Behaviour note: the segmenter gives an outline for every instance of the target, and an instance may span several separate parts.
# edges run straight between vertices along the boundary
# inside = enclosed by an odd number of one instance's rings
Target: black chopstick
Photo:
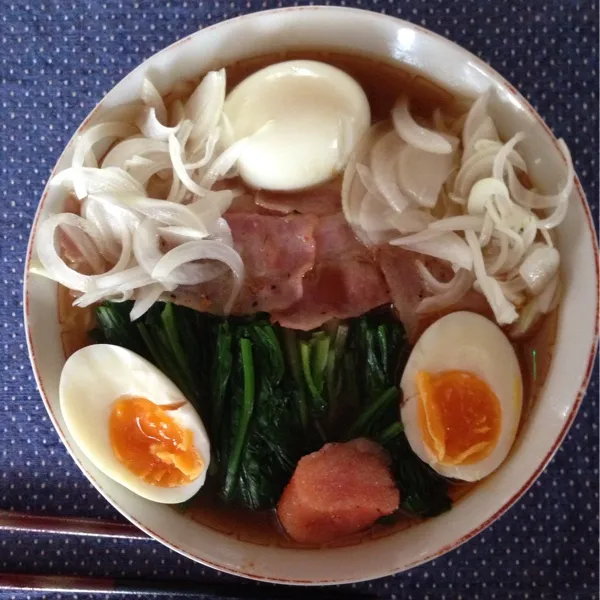
[[[150,540],[151,538],[132,524],[112,522],[104,520],[36,515],[26,513],[0,510],[0,530],[27,531],[38,533],[103,537],[114,538],[133,538]]]
[[[315,588],[301,588],[268,584],[258,585],[249,583],[229,584],[171,581],[98,578],[4,573],[0,573],[0,590],[39,591],[115,594],[164,595],[171,595],[195,597],[199,595],[210,596],[216,600],[297,600],[309,598],[313,600],[376,600],[377,596],[352,590]]]

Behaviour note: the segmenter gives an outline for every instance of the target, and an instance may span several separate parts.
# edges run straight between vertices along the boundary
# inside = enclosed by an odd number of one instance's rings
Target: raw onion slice
[[[519,268],[519,273],[529,290],[534,295],[539,294],[546,286],[558,271],[560,260],[560,255],[556,249],[548,246],[541,246],[533,249],[523,261]]]
[[[128,200],[127,205],[145,216],[166,225],[191,226],[208,235],[208,231],[202,220],[191,207],[193,205],[185,205],[169,202],[163,200],[151,199],[144,196],[138,196]]]
[[[466,294],[471,289],[474,279],[473,273],[465,269],[459,269],[451,281],[446,284],[444,291],[433,296],[425,298],[420,302],[416,309],[417,314],[429,314],[441,311],[458,303]]]
[[[145,286],[137,291],[136,294],[135,301],[129,316],[131,321],[135,321],[146,313],[160,298],[165,291],[167,291],[165,287],[158,283]]]
[[[443,183],[449,175],[453,167],[453,157],[451,153],[445,154],[434,154],[415,147],[411,145],[405,145],[399,153],[397,166],[398,172],[398,180],[403,190],[414,202],[426,208],[433,208],[437,203]]]
[[[360,206],[363,200],[366,191],[363,185],[356,185],[360,183],[357,177],[357,164],[364,163],[365,159],[369,154],[373,145],[386,126],[382,124],[377,124],[369,129],[358,144],[354,151],[351,155],[343,175],[341,195],[343,213],[347,221],[360,236],[360,221],[359,216]]]
[[[479,216],[461,215],[449,217],[432,222],[429,226],[429,229],[441,231],[464,231],[468,230],[479,231],[483,230],[485,218]]]
[[[473,259],[468,247],[464,240],[456,234],[451,232],[442,232],[430,229],[429,229],[410,235],[394,239],[389,244],[400,246],[419,253],[435,257],[450,262],[458,268],[471,269],[473,265]]]
[[[478,180],[492,176],[494,160],[502,146],[500,145],[490,145],[472,155],[461,167],[457,175],[452,193],[459,198],[468,198],[471,189]],[[508,154],[508,160],[511,164],[516,166],[522,159],[514,150]]]
[[[167,123],[167,112],[162,98],[157,89],[149,78],[145,77],[142,83],[140,94],[142,101],[147,107],[155,109],[157,119],[162,123]]]
[[[136,123],[140,130],[146,137],[151,139],[166,142],[169,138],[169,136],[176,134],[180,126],[181,125],[170,126],[164,125],[157,116],[155,108],[146,108],[142,113],[136,122]]]
[[[137,129],[130,124],[118,121],[112,121],[95,125],[91,127],[83,133],[79,135],[75,144],[71,166],[75,168],[86,167],[90,167],[94,168],[98,166],[97,160],[93,150],[95,145],[102,140],[126,137],[137,133]],[[73,183],[75,192],[78,198],[85,196],[85,184],[83,180],[83,176],[77,172]]]
[[[248,143],[248,138],[243,138],[235,142],[220,154],[209,167],[202,179],[200,184],[205,190],[210,190],[216,181],[220,179],[232,176],[231,171],[246,148]]]
[[[202,197],[206,195],[210,191],[201,186],[191,178],[186,169],[182,156],[182,147],[179,141],[175,135],[170,135],[168,139],[169,148],[169,152],[175,173],[185,188],[193,194]]]
[[[503,181],[504,177],[504,173],[507,165],[509,155],[513,150],[515,146],[525,138],[525,132],[518,132],[499,150],[494,159],[492,174],[494,178]]]
[[[134,232],[133,241],[133,252],[139,266],[150,276],[154,268],[163,255],[160,249],[160,241],[157,222],[149,218],[145,218],[139,225]]]
[[[50,277],[69,289],[84,292],[90,287],[91,276],[82,274],[69,267],[64,261],[57,250],[55,236],[57,228],[63,225],[68,225],[79,228],[93,238],[99,234],[92,225],[80,216],[69,213],[62,213],[50,217],[41,223],[36,235],[36,253],[41,264]]]
[[[167,278],[175,269],[187,263],[199,260],[213,260],[221,262],[228,266],[232,273],[234,281],[230,297],[225,307],[225,313],[229,313],[240,290],[244,274],[244,264],[238,253],[230,247],[219,241],[203,240],[195,242],[187,242],[167,252],[157,264],[154,269],[152,275],[154,279],[159,280]],[[215,278],[215,271],[213,265],[198,265],[203,268],[195,284]]]
[[[51,181],[51,185],[72,188],[76,178],[81,177],[85,187],[82,191],[82,195],[76,194],[78,199],[82,199],[87,195],[104,195],[121,196],[129,194],[144,194],[144,189],[132,176],[123,169],[112,167],[101,169],[84,167],[80,168],[74,167],[69,167],[56,175]]]
[[[386,202],[382,198],[380,194],[374,194],[368,191],[364,197],[359,210],[359,219],[361,230],[364,234],[365,238],[363,242],[368,245],[373,244],[381,244],[389,241],[398,234],[393,231],[393,226],[391,220],[384,218],[390,210]]]
[[[154,158],[155,156],[168,155],[168,145],[166,142],[147,138],[141,136],[129,138],[118,143],[107,153],[102,162],[102,168],[111,167],[116,167],[123,168],[127,161],[131,160],[135,156]]]
[[[408,144],[424,151],[436,154],[450,154],[453,150],[452,142],[443,135],[434,131],[421,126],[414,120],[410,113],[409,106],[409,97],[404,93],[398,100],[395,105],[392,112],[392,118],[397,134]]]
[[[221,118],[225,99],[226,81],[225,69],[209,72],[203,79],[184,106],[186,118],[193,124],[189,139],[192,153],[196,153],[203,146],[211,132],[217,127]]]
[[[103,247],[99,249],[105,259],[111,261],[116,261],[120,253],[120,245],[118,232],[111,221],[111,217],[102,203],[96,199],[88,197],[82,202],[81,215],[96,228],[100,237],[103,241]]]
[[[99,235],[95,235],[94,239],[79,226],[69,225],[64,222],[61,226],[61,232],[76,249],[82,259],[92,270],[96,274],[104,271],[105,265],[102,255],[105,253],[100,250],[104,245],[103,238]],[[93,227],[89,229],[93,230]]]
[[[483,95],[478,97],[472,105],[466,117],[462,132],[462,136],[463,148],[468,148],[471,140],[477,130],[481,125],[483,121],[488,115],[487,113],[489,101],[491,96],[492,89],[490,86]]]
[[[471,250],[473,264],[473,268],[477,282],[481,291],[484,295],[493,311],[497,322],[500,324],[507,324],[512,323],[519,317],[514,305],[506,299],[498,282],[487,274],[482,253],[476,234],[470,230],[465,233],[466,241]]]
[[[209,134],[206,140],[204,154],[201,159],[193,163],[185,164],[185,170],[195,170],[206,166],[211,161],[217,144],[221,135],[221,127],[216,127]]]
[[[566,180],[563,188],[555,197],[557,201],[556,207],[553,213],[538,222],[538,228],[543,230],[557,227],[564,219],[567,212],[569,200],[574,186],[575,176],[572,159],[568,148],[562,139],[558,141],[558,145],[565,159],[567,166]]]
[[[372,177],[376,187],[392,209],[400,212],[409,206],[410,202],[401,191],[396,178],[396,158],[398,154],[405,145],[395,131],[390,131],[379,138],[374,144],[371,150],[370,162]]]
[[[485,116],[469,140],[468,144],[464,149],[462,159],[463,163],[482,147],[481,146],[480,142],[485,141],[499,142],[499,136],[494,122],[492,118],[488,116]]]
[[[161,296],[167,289],[159,283],[154,283],[137,290],[135,301],[129,316],[131,321],[134,321],[142,316],[159,300]]]

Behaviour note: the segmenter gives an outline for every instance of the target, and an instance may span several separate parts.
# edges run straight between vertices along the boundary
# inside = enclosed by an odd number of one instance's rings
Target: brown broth
[[[411,110],[426,116],[436,107],[442,107],[449,114],[459,115],[464,106],[464,99],[456,98],[448,91],[412,72],[368,57],[335,52],[303,50],[260,56],[227,66],[227,81],[228,91],[253,72],[279,61],[297,59],[319,60],[340,68],[356,79],[364,89],[369,101],[374,122],[388,118],[396,98],[403,92],[408,92],[414,100]],[[292,541],[281,530],[274,511],[252,511],[227,506],[208,490],[202,490],[191,505],[174,510],[183,510],[192,519],[205,526],[237,539],[259,545],[286,548],[317,548]],[[524,405],[519,430],[521,430],[542,387],[550,366],[556,332],[558,310],[540,323],[533,335],[514,345],[521,364],[524,387]],[[91,309],[73,309],[71,292],[58,285],[59,320],[63,328],[62,339],[65,356],[90,343],[88,333],[93,326],[93,313]],[[402,517],[393,525],[375,525],[368,530],[326,545],[326,547],[338,547],[352,545],[389,536],[420,522],[417,518]],[[448,492],[454,503],[459,502],[476,487],[477,483],[452,484]],[[177,98],[185,98],[195,87],[198,81],[182,83],[166,97],[167,103]],[[534,370],[533,359],[534,349],[536,353]]]

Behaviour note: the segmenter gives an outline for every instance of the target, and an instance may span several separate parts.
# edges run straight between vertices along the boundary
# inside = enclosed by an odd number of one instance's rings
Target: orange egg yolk
[[[449,465],[470,464],[480,461],[489,455],[494,448],[500,435],[502,414],[500,402],[488,384],[470,372],[455,370],[433,374],[422,372],[417,373],[416,382],[419,395],[418,419],[425,443],[440,463]]]
[[[168,413],[180,407],[181,404],[159,406],[144,398],[130,397],[119,399],[114,403],[109,422],[110,443],[116,458],[133,473],[147,483],[161,487],[176,487],[189,483],[198,477],[202,470],[203,461],[193,444],[193,431],[181,427]]]

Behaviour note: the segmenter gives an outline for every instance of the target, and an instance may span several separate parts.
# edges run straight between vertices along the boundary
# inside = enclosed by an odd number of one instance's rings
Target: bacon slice
[[[315,267],[304,278],[304,294],[300,300],[285,310],[272,314],[272,320],[288,328],[307,330],[313,329],[334,318],[341,319],[359,316],[372,309],[390,302],[388,287],[371,252],[355,238],[354,234],[341,214],[321,219],[315,233],[317,251]]]
[[[227,215],[227,220],[231,228],[234,244],[240,253],[246,269],[244,285],[233,309],[233,314],[253,314],[259,312],[270,312],[287,308],[303,296],[303,277],[314,265],[316,248],[314,231],[319,219],[312,215],[293,215],[282,217],[243,213]],[[231,289],[230,274],[198,286],[179,287],[171,296],[172,301],[200,311],[218,313],[222,311]]]

